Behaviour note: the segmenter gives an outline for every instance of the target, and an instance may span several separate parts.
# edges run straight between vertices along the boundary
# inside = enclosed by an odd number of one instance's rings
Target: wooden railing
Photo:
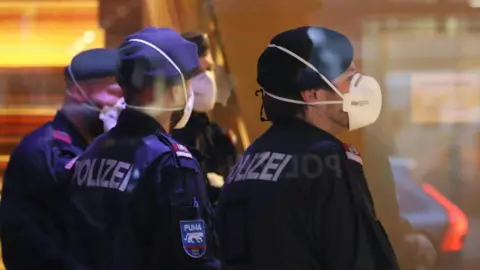
[[[23,68],[0,68],[0,75],[2,78],[0,88],[0,156],[8,156],[21,139],[26,135],[44,123],[50,120],[55,112],[55,110],[62,101],[65,91],[64,72],[62,67],[25,67]],[[0,159],[0,175],[3,175],[3,171],[4,165]]]
[[[18,143],[24,136],[40,126],[45,123],[52,119],[52,115],[37,115],[34,114],[30,115],[6,115],[0,116],[0,126],[2,127],[0,130],[0,155],[9,155],[14,148]],[[1,172],[1,165],[0,170]]]

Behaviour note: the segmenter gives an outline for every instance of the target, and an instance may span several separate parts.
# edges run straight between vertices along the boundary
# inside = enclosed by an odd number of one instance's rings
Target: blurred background
[[[172,27],[179,31],[201,30],[208,33],[216,65],[219,89],[219,102],[211,116],[226,129],[234,130],[238,138],[238,150],[246,148],[269,124],[259,121],[260,100],[253,95],[259,87],[256,83],[256,60],[273,35],[289,28],[304,25],[322,25],[339,31],[351,38],[356,50],[356,66],[362,72],[376,78],[382,85],[384,97],[383,114],[376,124],[366,129],[343,135],[342,139],[355,145],[364,157],[365,166],[375,170],[387,170],[376,166],[377,152],[388,152],[396,183],[401,214],[410,221],[416,230],[431,239],[438,249],[437,268],[447,270],[480,270],[480,0],[474,0],[209,0],[0,0],[0,176],[8,161],[10,152],[24,135],[52,118],[62,101],[64,92],[63,69],[75,54],[89,48],[118,46],[125,36],[148,25]]]

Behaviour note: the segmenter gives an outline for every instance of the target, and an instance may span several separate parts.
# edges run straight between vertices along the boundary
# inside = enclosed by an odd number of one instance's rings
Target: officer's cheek
[[[326,114],[328,118],[336,120],[334,121],[344,126],[349,124],[348,123],[348,115],[347,113],[343,111],[343,108],[341,104],[329,104],[331,105],[323,106],[326,110],[325,114]]]

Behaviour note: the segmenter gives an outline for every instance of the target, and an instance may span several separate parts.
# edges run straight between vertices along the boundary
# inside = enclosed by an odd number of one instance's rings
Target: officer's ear
[[[67,89],[67,93],[75,102],[82,103],[87,101],[86,96],[85,98],[86,93],[82,93],[82,89],[80,89],[77,85],[73,84],[74,85],[70,85]]]
[[[320,89],[311,89],[303,91],[302,90],[301,95],[302,97],[305,102],[309,103],[318,101],[326,99],[325,98],[325,91],[324,91]]]
[[[211,71],[213,70],[214,64],[213,58],[210,52],[208,50],[205,55],[200,57],[199,56],[199,61],[200,65],[199,70],[200,72]]]

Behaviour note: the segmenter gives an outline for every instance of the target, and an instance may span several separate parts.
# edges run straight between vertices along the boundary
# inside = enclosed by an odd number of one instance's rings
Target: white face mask
[[[99,115],[99,118],[103,121],[104,131],[107,132],[117,125],[117,121],[121,111],[126,108],[126,104],[124,98],[122,98],[113,106],[104,106]]]
[[[211,71],[206,71],[199,74],[192,78],[190,85],[194,94],[194,103],[193,110],[197,112],[207,112],[213,109],[215,105],[217,94],[217,87],[215,78],[215,74]]]
[[[94,102],[89,98],[84,90],[78,83],[75,78],[70,65],[67,68],[70,75],[71,80],[78,89],[81,94],[85,99],[88,103],[81,104],[91,110],[95,111],[99,113],[99,118],[104,124],[104,132],[108,131],[115,126],[119,115],[120,111],[126,107],[124,105],[122,109],[121,106],[126,103],[122,97],[114,106],[108,106],[106,105],[101,108]],[[113,112],[114,107],[117,112],[117,108],[121,108],[116,115],[116,117],[114,111]],[[71,94],[67,89],[67,94],[71,96]]]
[[[342,94],[333,84],[310,63],[291,51],[283,47],[272,44],[268,45],[270,47],[279,49],[295,58],[316,72],[342,99],[342,101],[329,101],[307,102],[285,98],[271,94],[262,89],[264,93],[271,97],[285,102],[306,105],[318,105],[339,104],[343,104],[343,111],[347,113],[349,118],[349,130],[352,131],[372,124],[378,119],[382,105],[382,98],[381,89],[377,81],[373,78],[368,76],[364,76],[358,73],[354,75],[350,85],[349,93]]]

